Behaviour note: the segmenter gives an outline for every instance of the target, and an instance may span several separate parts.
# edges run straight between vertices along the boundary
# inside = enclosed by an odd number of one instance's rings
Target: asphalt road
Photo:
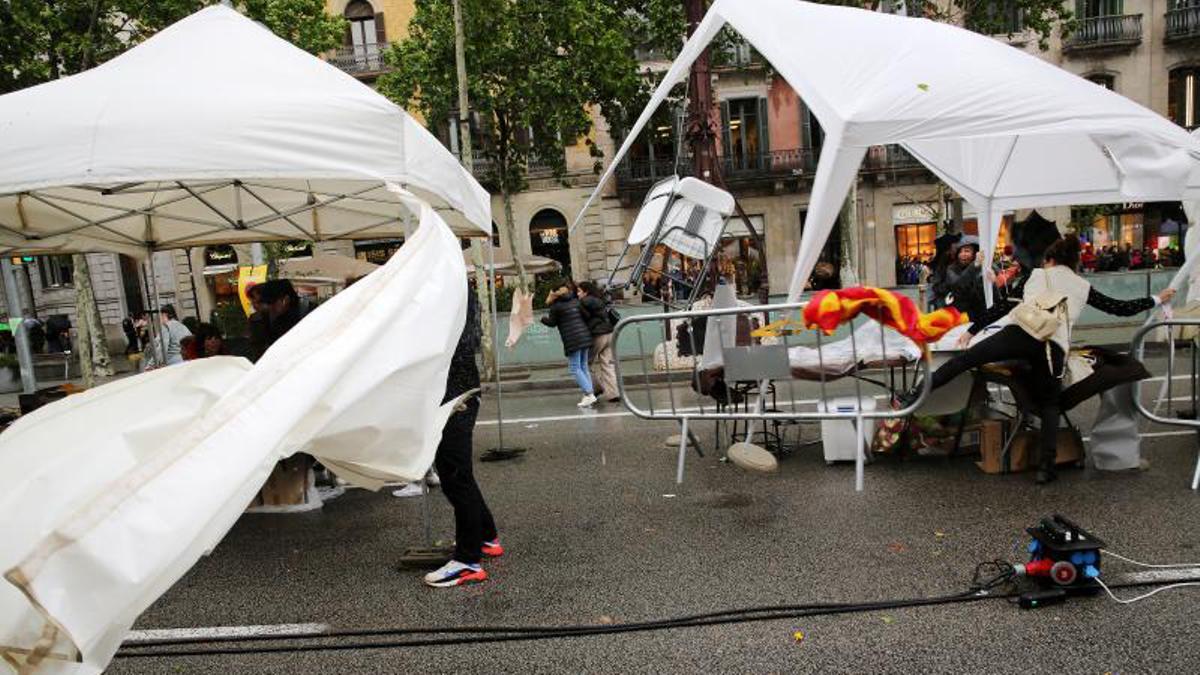
[[[418,573],[395,567],[404,548],[423,544],[419,501],[354,490],[314,514],[245,516],[217,549],[143,615],[137,628],[181,628],[315,622],[346,628],[482,625],[553,625],[635,621],[754,605],[860,601],[939,595],[964,589],[977,562],[999,558],[1021,560],[1025,528],[1051,512],[1061,512],[1103,537],[1114,551],[1148,562],[1200,562],[1200,496],[1187,489],[1197,452],[1193,435],[1153,435],[1142,444],[1152,470],[1118,475],[1069,470],[1056,485],[1035,487],[1029,475],[985,476],[966,458],[884,459],[868,467],[865,493],[853,492],[853,465],[826,466],[816,446],[789,456],[775,475],[753,475],[718,460],[707,424],[699,429],[707,456],[689,456],[685,484],[674,484],[675,452],[662,444],[673,424],[635,420],[614,406],[589,414],[573,409],[574,395],[533,393],[506,397],[506,444],[529,447],[521,460],[476,465],[480,481],[497,517],[508,555],[487,565],[492,581],[468,588],[433,590],[421,585]],[[423,672],[487,673],[776,672],[1196,672],[1200,647],[1194,636],[1200,588],[1169,591],[1127,607],[1103,598],[1084,598],[1029,613],[1000,601],[609,636],[477,645],[115,660],[111,673],[366,673]],[[450,507],[435,492],[432,504],[437,537],[452,537]],[[480,426],[477,449],[494,445],[496,425]],[[1111,562],[1108,573],[1132,569]]]

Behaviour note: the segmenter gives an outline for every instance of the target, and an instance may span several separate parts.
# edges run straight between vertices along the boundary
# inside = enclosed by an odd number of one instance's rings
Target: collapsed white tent
[[[464,325],[468,287],[458,240],[436,214],[425,207],[417,233],[383,267],[325,303],[281,339],[253,368],[241,358],[204,359],[119,381],[68,398],[21,418],[0,437],[0,568],[6,581],[0,584],[0,659],[15,668],[40,664],[43,673],[98,673],[104,668],[136,618],[223,537],[255,495],[277,461],[296,452],[309,452],[349,481],[375,489],[385,480],[417,480],[428,470],[452,404],[441,405],[450,359]],[[80,440],[78,429],[89,429],[86,442]]]
[[[691,64],[726,24],[742,35],[791,84],[818,119],[826,133],[788,298],[799,299],[869,145],[899,143],[980,212],[979,230],[985,256],[991,259],[1003,209],[1182,198],[1200,152],[1200,143],[1171,122],[1125,98],[994,39],[947,24],[855,9],[787,0],[716,0],[665,76],[581,212],[586,211],[671,89],[687,78]]]
[[[144,257],[147,250],[269,240],[374,238],[402,234],[411,212],[402,205],[407,191],[434,205],[458,231],[491,233],[491,197],[430,132],[399,107],[337,68],[301,50],[227,6],[211,6],[179,22],[93,70],[0,97],[0,252],[116,251]]]

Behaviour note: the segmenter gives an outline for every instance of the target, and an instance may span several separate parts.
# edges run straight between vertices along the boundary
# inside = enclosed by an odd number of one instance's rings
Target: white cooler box
[[[821,420],[821,435],[825,461],[831,463],[838,461],[856,461],[856,448],[862,447],[855,429],[855,422],[851,420]],[[864,397],[860,401],[854,397],[837,397],[821,404],[822,411],[851,413],[860,411],[857,406],[861,404],[861,412],[873,412],[877,409],[874,397]],[[864,430],[862,437],[868,445],[874,436],[875,419],[863,419]]]

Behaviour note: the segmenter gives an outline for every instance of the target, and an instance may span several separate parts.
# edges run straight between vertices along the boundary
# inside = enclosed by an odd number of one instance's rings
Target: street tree
[[[114,57],[172,23],[216,2],[210,0],[9,0],[0,4],[0,95],[84,71]],[[234,4],[245,14],[260,21],[277,34],[311,53],[326,51],[341,44],[345,30],[344,19],[326,14],[323,0],[244,0]],[[95,377],[113,374],[86,256],[77,253],[72,257],[79,339],[80,362],[85,381],[90,385]]]
[[[511,0],[462,0],[469,98],[476,122],[473,132],[477,174],[501,193],[505,212],[502,227],[511,246],[516,242],[511,197],[528,187],[528,166],[545,164],[560,180],[565,172],[565,147],[584,140],[599,172],[602,153],[591,137],[594,112],[619,117],[644,85],[634,53],[633,26],[636,18],[623,11],[626,3],[616,0],[557,0],[553,2],[515,2]],[[386,57],[391,70],[379,79],[379,90],[401,106],[421,111],[430,126],[449,124],[458,102],[453,9],[451,0],[418,0],[407,38],[392,46]],[[514,256],[519,272],[518,285],[525,291],[532,287],[519,256]]]

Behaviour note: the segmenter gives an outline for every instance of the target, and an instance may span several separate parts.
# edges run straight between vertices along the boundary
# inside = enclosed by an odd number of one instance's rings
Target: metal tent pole
[[[165,335],[161,329],[161,300],[157,286],[156,271],[154,264],[154,256],[155,252],[153,248],[147,248],[148,253],[144,275],[146,281],[147,291],[150,296],[147,301],[150,306],[150,315],[148,319],[148,327],[151,332],[152,342],[158,345],[161,362],[156,359],[156,364],[160,367],[166,365],[168,342]]]
[[[497,461],[513,458],[525,452],[526,448],[509,448],[504,445],[503,430],[503,397],[502,393],[499,340],[499,324],[496,298],[497,294],[494,253],[494,247],[489,243],[486,247],[488,251],[488,268],[487,273],[491,283],[491,291],[489,295],[490,310],[492,317],[493,339],[496,355],[495,380],[497,399],[497,414],[498,446],[487,451],[481,457],[481,461]],[[477,275],[483,270],[476,270]]]
[[[26,329],[17,287],[17,279],[11,259],[5,257],[2,261],[5,291],[9,315],[9,326],[15,340],[22,384],[24,393],[31,394],[36,390],[36,380],[28,337],[28,333]]]

